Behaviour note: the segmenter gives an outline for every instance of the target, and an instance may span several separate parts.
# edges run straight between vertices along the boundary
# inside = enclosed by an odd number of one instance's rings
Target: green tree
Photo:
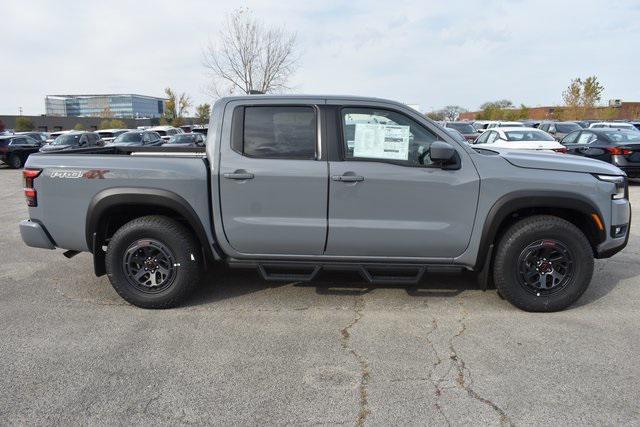
[[[105,119],[106,120],[102,120],[99,125],[99,129],[110,129],[111,127],[111,120]]]
[[[179,127],[184,125],[185,123],[185,122],[184,118],[180,117],[176,117],[171,121],[171,125],[175,127]]]
[[[604,88],[600,83],[595,75],[587,77],[584,81],[582,89],[582,104],[585,109],[592,109],[599,103],[601,99],[601,95],[604,90]]]
[[[196,108],[196,113],[197,123],[201,125],[203,125],[207,124],[211,113],[211,105],[207,103],[199,104]]]
[[[32,131],[35,127],[31,119],[27,117],[21,116],[16,119],[16,121],[15,130],[19,132]]]
[[[181,119],[188,113],[188,109],[193,105],[190,97],[186,93],[178,94],[168,87],[166,87],[165,92],[168,99],[165,104],[165,112],[164,116],[168,122],[172,122],[176,119]]]
[[[436,121],[444,121],[445,119],[445,115],[443,110],[437,110],[426,113],[425,115],[429,118]]]
[[[86,129],[86,128],[83,124],[79,123],[78,123],[74,126],[74,130],[81,131],[87,130]]]
[[[569,85],[562,93],[564,108],[561,114],[562,118],[568,120],[578,119],[594,115],[594,110],[601,99],[604,88],[600,83],[595,75],[590,76],[583,80],[579,77],[571,80]]]
[[[126,129],[127,127],[126,123],[121,120],[115,119],[114,119],[110,121],[110,128],[115,129]]]

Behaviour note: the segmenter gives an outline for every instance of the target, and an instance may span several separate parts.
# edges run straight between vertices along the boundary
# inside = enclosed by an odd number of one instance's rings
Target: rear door
[[[243,254],[265,254],[322,255],[325,246],[327,226],[328,163],[321,158],[318,110],[316,105],[302,103],[298,105],[257,103],[253,106],[236,102],[226,106],[224,124],[231,123],[231,142],[223,143],[220,150],[220,196],[223,227],[228,241],[232,248]]]
[[[366,257],[399,257],[442,258],[459,256],[468,246],[474,222],[479,189],[479,177],[466,152],[455,143],[462,166],[456,170],[445,170],[431,162],[429,155],[430,144],[439,138],[428,128],[428,124],[420,123],[404,111],[356,105],[337,109],[341,161],[330,161],[329,201],[329,230],[326,255]]]

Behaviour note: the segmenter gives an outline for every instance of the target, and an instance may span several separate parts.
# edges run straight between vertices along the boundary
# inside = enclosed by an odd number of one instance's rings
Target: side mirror
[[[430,149],[430,157],[432,161],[445,163],[451,161],[455,155],[456,151],[453,146],[446,142],[440,141],[436,141],[431,144]]]

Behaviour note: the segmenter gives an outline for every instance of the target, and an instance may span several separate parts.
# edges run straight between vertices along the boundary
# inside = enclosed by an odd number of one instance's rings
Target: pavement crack
[[[436,399],[435,404],[435,408],[440,416],[443,418],[448,427],[451,425],[450,421],[444,412],[439,402],[439,399],[442,394],[443,389],[441,385],[443,380],[443,378],[434,379],[435,370],[442,364],[442,359],[439,354],[431,337],[438,329],[438,324],[436,319],[434,318],[431,323],[432,327],[425,337],[428,344],[435,357],[435,361],[433,363],[431,368],[428,373],[428,379],[434,388],[435,397]]]
[[[363,296],[358,296],[355,301],[354,310],[354,317],[350,323],[341,330],[341,344],[342,348],[353,356],[359,365],[360,369],[359,373],[360,375],[358,390],[359,392],[359,407],[358,414],[356,421],[356,426],[364,426],[366,419],[370,412],[368,408],[368,386],[370,378],[370,373],[368,360],[353,348],[351,337],[351,330],[362,318],[365,304]]]
[[[462,307],[462,316],[458,320],[460,327],[457,333],[450,338],[449,343],[450,358],[457,372],[456,382],[467,394],[470,397],[490,407],[499,417],[501,425],[513,426],[514,425],[504,410],[494,402],[482,396],[472,388],[472,383],[471,374],[464,361],[457,351],[454,345],[454,341],[462,337],[467,330],[466,319],[468,312]],[[465,371],[469,373],[466,376]]]

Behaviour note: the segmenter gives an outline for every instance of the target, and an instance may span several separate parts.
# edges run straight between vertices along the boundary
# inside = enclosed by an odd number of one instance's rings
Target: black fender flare
[[[483,226],[478,253],[474,270],[479,270],[485,265],[486,257],[490,247],[493,244],[500,226],[509,215],[521,209],[530,208],[551,209],[556,208],[577,211],[589,217],[595,213],[604,221],[601,211],[594,203],[587,198],[579,194],[568,192],[549,190],[532,191],[526,190],[509,193],[498,199],[490,209]],[[606,230],[599,231],[596,244],[606,240]]]
[[[104,215],[109,209],[121,205],[137,205],[161,207],[173,210],[183,217],[195,232],[196,237],[203,248],[208,259],[212,260],[220,258],[214,247],[216,241],[210,242],[204,227],[192,206],[181,196],[171,191],[153,188],[116,187],[103,190],[97,193],[92,199],[87,210],[85,225],[85,235],[87,244],[94,256],[94,268],[97,276],[104,274],[104,253],[100,249],[102,245],[98,237],[98,227]]]

